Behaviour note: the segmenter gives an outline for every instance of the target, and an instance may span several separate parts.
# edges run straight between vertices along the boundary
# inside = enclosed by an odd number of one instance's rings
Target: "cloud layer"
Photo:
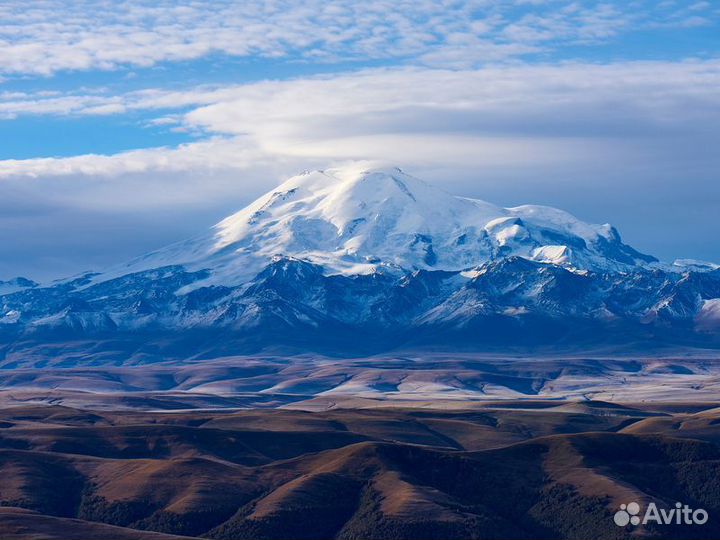
[[[568,1],[410,0],[333,1],[311,0],[300,3],[287,0],[216,0],[212,2],[177,1],[37,0],[30,9],[26,1],[4,0],[0,8],[0,74],[49,74],[69,70],[110,70],[125,66],[148,67],[159,63],[193,60],[217,54],[243,58],[292,58],[315,62],[325,61],[410,58],[430,66],[469,67],[476,64],[555,50],[559,46],[599,43],[625,32],[635,32],[664,26],[677,28],[707,25],[717,20],[718,12],[709,2],[687,2],[636,0],[632,2],[572,2]]]
[[[156,148],[106,156],[93,154],[74,157],[0,161],[0,178],[69,175],[114,175],[155,171],[181,171],[219,168],[243,169],[262,160],[290,158],[315,160],[378,159],[400,162],[412,161],[416,166],[501,166],[521,162],[530,167],[543,164],[574,163],[581,165],[590,160],[604,160],[611,151],[621,157],[633,152],[652,153],[652,147],[674,141],[720,133],[720,60],[677,63],[661,62],[630,62],[605,65],[574,63],[485,68],[473,70],[442,70],[422,68],[378,69],[316,77],[170,92],[154,89],[117,96],[87,95],[11,96],[0,104],[5,114],[108,115],[147,109],[161,115],[150,122],[173,125],[178,129],[199,130],[214,138],[173,148]]]

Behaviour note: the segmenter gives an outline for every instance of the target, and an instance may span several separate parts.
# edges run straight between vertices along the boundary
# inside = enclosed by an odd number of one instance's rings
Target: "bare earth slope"
[[[714,404],[701,405],[547,401],[490,402],[468,410],[391,409],[337,409],[321,412],[292,410],[96,411],[44,405],[21,405],[0,409],[0,506],[0,537],[18,539],[45,538],[170,538],[149,533],[223,539],[488,538],[631,538],[632,530],[615,526],[611,518],[621,503],[655,501],[672,505],[676,500],[707,509],[711,517],[720,512],[720,495],[716,480],[720,474],[720,413]],[[634,530],[653,538],[708,538],[720,536],[720,526],[712,520],[703,527],[665,527]]]

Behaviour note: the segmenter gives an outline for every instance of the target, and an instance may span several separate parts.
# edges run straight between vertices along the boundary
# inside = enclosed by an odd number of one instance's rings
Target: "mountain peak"
[[[348,199],[354,205],[368,204],[381,197],[390,198],[397,196],[416,202],[424,195],[431,194],[436,197],[451,198],[452,196],[435,187],[407,174],[399,167],[356,165],[304,172],[289,179],[274,190],[259,199],[254,203],[264,207],[282,194],[294,194],[323,197],[342,205]]]
[[[608,225],[590,225],[556,208],[528,205],[511,208],[503,208],[484,201],[454,196],[404,172],[400,168],[360,163],[343,167],[305,172],[290,178],[243,209],[218,223],[210,232],[197,238],[174,245],[133,262],[121,270],[157,268],[162,265],[182,265],[192,270],[209,270],[211,282],[237,284],[252,276],[276,256],[291,257],[320,265],[329,274],[365,274],[380,271],[432,270],[461,271],[509,256],[518,256],[540,262],[582,270],[605,271],[623,270],[654,261],[622,243],[616,231]]]

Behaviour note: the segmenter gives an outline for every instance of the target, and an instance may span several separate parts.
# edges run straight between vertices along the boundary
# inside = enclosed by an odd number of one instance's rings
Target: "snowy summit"
[[[413,270],[417,269],[455,271],[468,270],[487,262],[510,256],[517,256],[580,270],[620,270],[655,262],[654,258],[640,253],[622,243],[618,232],[609,225],[590,225],[561,210],[544,206],[526,205],[513,208],[503,208],[484,201],[454,196],[396,168],[370,168],[354,166],[308,172],[293,177],[240,211],[217,224],[209,233],[150,254],[122,268],[123,272],[169,265],[183,265],[195,270],[211,270],[214,282],[236,284],[251,276],[276,256],[292,257],[322,266],[328,274],[366,274],[378,271]]]

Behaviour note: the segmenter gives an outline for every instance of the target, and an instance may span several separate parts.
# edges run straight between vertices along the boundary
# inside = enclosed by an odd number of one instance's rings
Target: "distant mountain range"
[[[499,207],[479,200],[456,197],[397,170],[351,167],[304,173],[294,177],[198,237],[165,248],[105,271],[40,285],[22,278],[0,283],[0,354],[50,354],[58,347],[74,347],[114,361],[132,354],[147,357],[222,355],[272,348],[349,353],[420,347],[448,350],[639,350],[694,347],[720,348],[720,266],[696,261],[661,262],[624,244],[614,226],[587,224],[561,210],[541,206]]]

